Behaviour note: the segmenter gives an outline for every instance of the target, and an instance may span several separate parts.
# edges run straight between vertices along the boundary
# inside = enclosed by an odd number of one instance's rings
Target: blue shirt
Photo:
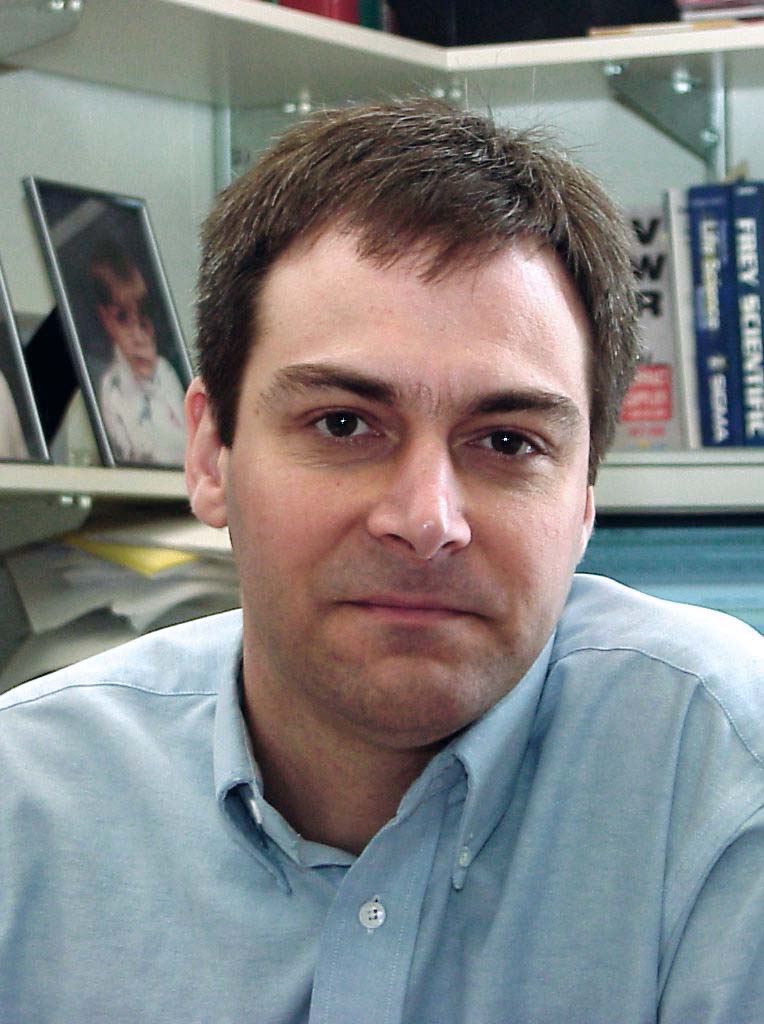
[[[262,797],[238,699],[241,614],[232,613],[165,630],[11,691],[0,699],[0,1022],[9,1024],[506,1024],[762,1024],[764,1010],[764,641],[747,626],[720,614],[657,601],[598,577],[578,576],[555,634],[524,679],[486,715],[439,753],[403,798],[397,814],[357,856],[301,839]]]

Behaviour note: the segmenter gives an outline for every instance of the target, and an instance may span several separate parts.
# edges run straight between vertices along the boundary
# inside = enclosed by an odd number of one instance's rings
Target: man
[[[488,120],[422,101],[320,114],[288,134],[221,198],[206,225],[199,309],[200,378],[189,389],[187,474],[193,510],[208,524],[228,527],[242,583],[242,611],[167,630],[10,693],[0,710],[0,913],[4,1021],[170,1021],[341,1024],[614,1024],[754,1024],[764,1013],[764,713],[762,639],[736,620],[647,598],[604,579],[572,576],[592,530],[594,483],[638,349],[628,235],[596,182],[536,138],[497,130]]]
[[[96,247],[89,267],[95,294],[98,319],[110,343],[110,361],[99,382],[99,405],[110,444],[118,461],[136,464],[181,465],[185,447],[185,430],[183,414],[183,389],[175,371],[167,359],[158,353],[155,327],[150,307],[150,298],[144,276],[125,250],[111,239],[105,238]]]

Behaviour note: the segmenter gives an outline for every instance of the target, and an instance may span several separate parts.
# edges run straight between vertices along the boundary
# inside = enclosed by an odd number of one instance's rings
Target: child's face
[[[153,375],[157,361],[157,353],[154,325],[146,308],[148,297],[146,284],[140,271],[133,269],[127,278],[121,279],[108,268],[101,268],[100,278],[108,288],[111,298],[109,304],[98,304],[98,315],[107,334],[124,355],[137,378],[149,378]]]

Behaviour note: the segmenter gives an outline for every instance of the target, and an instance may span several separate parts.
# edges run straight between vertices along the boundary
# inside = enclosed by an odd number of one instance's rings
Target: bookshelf
[[[88,0],[76,11],[66,10],[67,30],[57,38],[5,56],[7,74],[26,69],[107,86],[133,94],[199,104],[229,117],[233,111],[249,111],[250,120],[267,122],[274,109],[292,109],[296,103],[333,102],[423,91],[461,98],[466,103],[497,105],[543,94],[568,99],[614,96],[613,81],[626,67],[643,79],[673,83],[678,73],[700,81],[721,80],[724,88],[764,89],[764,25],[481,46],[440,48],[253,0]],[[764,453],[738,452],[643,453],[611,455],[596,488],[600,510],[642,513],[703,511],[764,512]],[[157,506],[174,512],[186,506],[181,473],[72,467],[0,465],[0,503],[6,524],[4,548],[81,523],[97,508]],[[653,123],[681,119],[688,99],[672,87],[662,93],[663,110],[647,95],[634,102]],[[229,151],[238,141],[229,135],[224,141]]]
[[[360,98],[411,89],[434,88],[459,80],[496,104],[514,96],[514,71],[573,66],[583,73],[588,66],[600,74],[604,63],[650,59],[670,65],[689,56],[701,61],[712,54],[725,53],[730,75],[764,82],[764,68],[756,53],[764,47],[763,25],[550,41],[445,48],[405,39],[252,0],[118,0],[87,0],[74,30],[55,40],[13,55],[12,64],[94,82],[196,102],[251,108],[273,106],[307,91],[316,101]]]

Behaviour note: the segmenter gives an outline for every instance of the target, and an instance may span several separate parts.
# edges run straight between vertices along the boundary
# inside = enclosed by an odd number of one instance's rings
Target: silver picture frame
[[[25,362],[22,347],[2,265],[0,265],[0,462],[50,462],[50,457]]]
[[[31,176],[22,181],[52,285],[71,358],[89,415],[103,465],[180,469],[185,446],[183,397],[192,377],[191,364],[144,199]]]

